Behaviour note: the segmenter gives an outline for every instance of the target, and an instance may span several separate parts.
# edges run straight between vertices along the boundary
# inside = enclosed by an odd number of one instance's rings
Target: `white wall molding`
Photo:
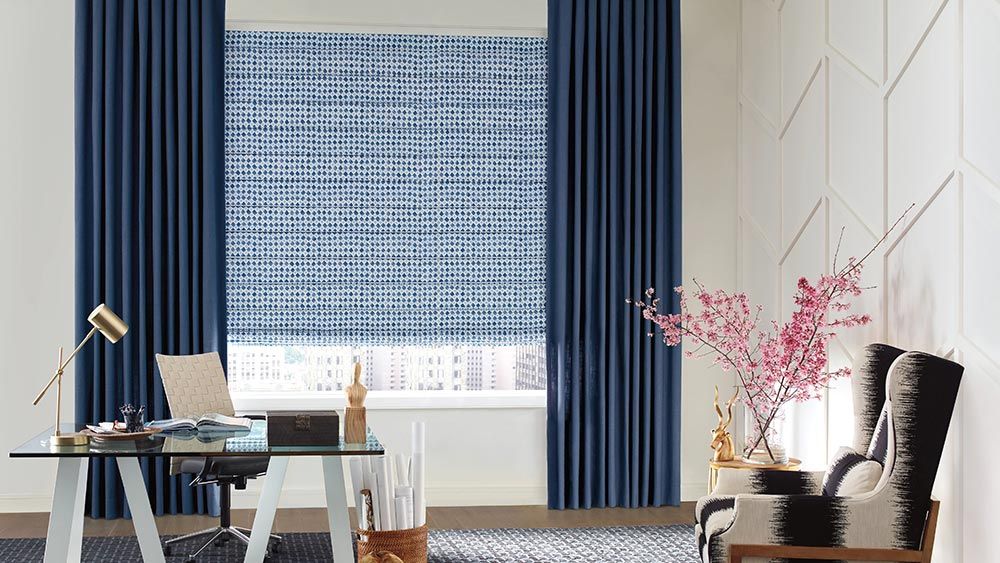
[[[842,222],[847,222],[842,258],[865,251],[870,238],[878,239],[910,200],[917,205],[872,258],[865,276],[872,275],[878,298],[866,301],[876,323],[869,336],[904,348],[926,350],[966,364],[963,388],[936,488],[945,505],[936,552],[944,561],[983,561],[992,554],[987,530],[1000,526],[1000,518],[980,502],[982,482],[971,488],[964,483],[975,469],[1000,463],[1000,451],[977,446],[992,433],[992,406],[1000,402],[1000,337],[992,320],[1000,313],[991,292],[1000,274],[995,255],[1000,229],[1000,170],[991,163],[1000,143],[1000,110],[994,102],[1000,92],[1000,76],[995,72],[1000,43],[1000,4],[993,0],[934,0],[923,3],[886,0],[874,6],[845,0],[826,0],[824,62],[818,64],[809,83],[817,81],[821,67],[825,68],[825,135],[808,129],[821,126],[814,105],[804,123],[800,109],[811,85],[799,93],[794,111],[781,125],[779,171],[795,165],[798,179],[823,177],[818,160],[788,162],[787,142],[813,143],[826,154],[826,186],[805,222],[799,226],[806,198],[799,196],[796,209],[777,206],[781,232],[792,238],[782,241],[779,274],[773,281],[787,312],[791,297],[783,281],[811,272],[818,255],[828,261]],[[824,401],[795,406],[792,448],[823,440],[829,441],[827,451],[838,446],[839,428],[851,422],[849,386],[840,383],[827,391]],[[740,37],[741,110],[755,114],[776,102],[760,93],[781,97],[783,76],[768,65],[768,45]],[[752,202],[740,201],[740,258],[765,254]],[[865,176],[842,174],[843,167],[857,165],[858,152],[841,151],[844,144],[868,131],[882,135],[873,152],[864,152]],[[862,342],[846,333],[831,346],[831,367],[849,363]],[[782,17],[779,34],[785,50],[797,48],[788,39],[805,35],[794,25],[813,26],[814,20]],[[793,186],[780,176],[767,201],[784,202]],[[754,274],[750,263],[748,272],[740,272],[741,287],[768,277]],[[821,450],[813,448],[807,463],[823,465]],[[751,138],[740,134],[741,154],[754,154],[745,147]],[[852,118],[835,133],[832,119]],[[742,0],[742,10],[759,10],[752,0]],[[739,175],[741,198],[745,197],[744,175]],[[837,184],[862,178],[866,184]],[[871,183],[878,191],[877,199],[867,190]],[[985,493],[1000,494],[1000,484]],[[839,152],[830,157],[835,138]]]

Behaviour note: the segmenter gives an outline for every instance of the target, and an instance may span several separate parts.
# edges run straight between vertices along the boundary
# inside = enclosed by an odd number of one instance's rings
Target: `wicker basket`
[[[356,530],[359,537],[357,544],[357,551],[358,561],[368,554],[379,551],[389,551],[407,563],[427,563],[427,553],[428,529],[425,525],[421,527],[401,530],[377,531],[368,531]],[[362,537],[367,537],[367,541],[361,541]]]

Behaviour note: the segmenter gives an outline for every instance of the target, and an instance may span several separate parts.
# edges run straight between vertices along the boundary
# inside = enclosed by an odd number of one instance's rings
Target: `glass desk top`
[[[196,432],[178,433],[160,433],[137,441],[97,441],[92,439],[89,444],[81,446],[52,446],[48,441],[53,432],[52,426],[8,453],[13,458],[102,457],[172,457],[267,456],[331,456],[376,455],[384,454],[384,449],[369,427],[366,443],[344,443],[342,435],[339,445],[317,446],[270,446],[267,441],[267,422],[262,420],[253,420],[251,431],[200,433]],[[59,427],[63,433],[73,433],[85,427],[81,425],[64,424]]]

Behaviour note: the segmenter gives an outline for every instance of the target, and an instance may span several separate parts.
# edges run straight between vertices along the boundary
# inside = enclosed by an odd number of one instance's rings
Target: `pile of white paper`
[[[372,529],[378,531],[408,529],[422,526],[426,523],[425,484],[425,427],[423,422],[414,422],[412,426],[412,457],[404,454],[354,457],[350,461],[351,482],[359,521],[359,528],[363,530]],[[369,523],[362,492],[365,488],[371,492],[373,509],[373,521]]]

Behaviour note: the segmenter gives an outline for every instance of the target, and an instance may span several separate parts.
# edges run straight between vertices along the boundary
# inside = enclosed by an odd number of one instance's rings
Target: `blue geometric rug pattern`
[[[429,563],[698,563],[693,527],[686,525],[587,528],[445,530],[431,530],[429,536]],[[328,533],[287,533],[280,549],[270,560],[274,563],[285,562],[308,563],[332,560]],[[85,537],[83,545],[83,562],[141,562],[138,544],[133,536],[116,537]],[[44,539],[0,539],[0,562],[30,563],[43,561]],[[238,562],[243,560],[243,547],[233,540],[222,547],[212,549],[197,560],[206,563]],[[185,555],[167,557],[168,562],[185,561]]]

